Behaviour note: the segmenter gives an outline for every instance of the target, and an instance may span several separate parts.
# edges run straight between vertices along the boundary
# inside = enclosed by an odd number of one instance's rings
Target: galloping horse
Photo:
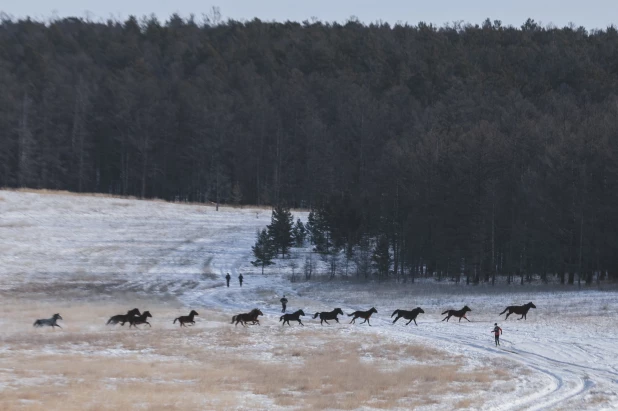
[[[517,320],[526,319],[527,312],[528,312],[530,308],[535,308],[536,310],[536,306],[531,302],[521,306],[508,306],[502,313],[498,314],[501,315],[508,311],[507,316],[506,314],[505,320],[508,319],[509,315],[514,314],[521,315],[521,317]]]
[[[295,312],[290,314],[285,314],[280,317],[280,322],[283,321],[283,326],[287,322],[289,327],[290,325],[289,320],[294,320],[298,321],[300,325],[304,326],[304,325],[300,319],[300,316],[305,316],[305,314],[303,310],[299,310]]]
[[[415,320],[419,313],[424,313],[424,311],[419,307],[416,308],[410,311],[402,310],[399,309],[394,311],[392,315],[391,314],[391,319],[394,315],[398,315],[397,316],[394,321],[393,319],[393,325],[400,318],[402,317],[407,320],[410,320],[404,325],[409,325],[413,320],[416,326],[417,325],[416,320]]]
[[[363,318],[364,320],[361,324],[365,323],[366,322],[371,326],[369,319],[373,313],[378,313],[376,309],[373,306],[370,310],[366,311],[356,311],[351,314],[348,314],[348,316],[353,316],[353,320],[349,323],[355,323],[355,319],[359,318]]]
[[[199,315],[195,310],[191,310],[191,311],[188,316],[181,316],[175,319],[174,318],[173,324],[175,324],[177,320],[178,321],[181,327],[185,326],[185,323],[192,323],[189,325],[195,325],[194,316]]]
[[[141,314],[138,308],[133,308],[135,309],[130,310],[125,314],[116,315],[111,317],[110,318],[106,324],[107,325],[114,325],[119,323],[119,321],[123,327],[126,321],[127,323],[131,317],[142,315]]]
[[[247,322],[251,322],[260,325],[258,318],[258,316],[263,315],[260,309],[255,308],[248,313],[239,314],[232,317],[232,323],[235,323],[235,327],[240,322],[244,327]]]
[[[313,319],[316,319],[319,315],[321,322],[322,326],[324,321],[327,324],[329,324],[327,320],[335,320],[338,324],[339,322],[337,316],[338,315],[344,315],[343,311],[339,308],[335,308],[333,311],[327,312],[319,312],[314,315]]]
[[[466,312],[473,311],[466,305],[460,310],[448,310],[442,313],[442,315],[447,314],[447,318],[446,316],[442,321],[446,320],[448,322],[451,316],[454,316],[459,318],[459,323],[461,320],[461,318],[464,318],[470,322],[470,321],[466,316]]]
[[[133,325],[136,329],[138,324],[148,324],[151,328],[151,324],[147,321],[147,318],[152,317],[152,316],[149,311],[145,311],[139,316],[134,316],[134,317],[127,319],[130,324],[130,329]]]
[[[63,318],[57,313],[52,316],[52,318],[48,319],[37,319],[33,324],[34,327],[36,327],[51,326],[53,330],[55,326],[56,327],[62,328],[61,326],[57,324],[57,320],[62,320]]]

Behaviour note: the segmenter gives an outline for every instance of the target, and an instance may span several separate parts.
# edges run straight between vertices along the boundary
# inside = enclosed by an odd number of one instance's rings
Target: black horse
[[[244,313],[236,315],[232,317],[232,322],[230,323],[235,323],[235,327],[240,322],[244,327],[247,322],[252,322],[253,325],[257,324],[260,325],[258,317],[259,316],[264,314],[257,307],[248,313]]]
[[[130,318],[141,315],[141,314],[138,308],[133,308],[135,309],[130,310],[125,314],[116,315],[111,317],[110,318],[106,324],[107,325],[114,325],[119,323],[123,326],[126,322],[128,322]]]
[[[470,322],[470,321],[466,316],[466,312],[471,312],[472,310],[466,305],[460,310],[448,310],[442,313],[442,315],[447,314],[447,318],[446,316],[442,321],[446,320],[448,322],[451,316],[454,316],[459,318],[459,323],[461,320],[461,318],[464,318]]]
[[[175,319],[174,318],[173,324],[175,324],[177,320],[178,321],[181,327],[185,326],[185,323],[190,323],[190,325],[195,325],[194,316],[199,315],[195,310],[191,310],[191,311],[188,316],[181,316]]]
[[[298,321],[300,325],[304,326],[300,318],[300,316],[305,316],[305,314],[303,310],[299,310],[295,312],[290,314],[285,314],[280,317],[280,322],[283,321],[283,326],[287,322],[288,326],[290,326],[289,320],[293,320]]]
[[[130,328],[133,326],[137,328],[137,325],[142,324],[148,324],[151,328],[151,324],[147,321],[147,318],[152,318],[152,316],[149,311],[145,311],[139,316],[134,316],[134,317],[127,319],[130,324]]]
[[[366,322],[371,326],[369,319],[373,313],[378,313],[376,309],[373,306],[370,310],[366,311],[356,311],[351,314],[348,314],[348,316],[353,316],[353,320],[349,323],[355,323],[356,318],[363,318],[364,320],[361,324],[365,323]]]
[[[313,319],[316,319],[319,315],[321,322],[322,326],[324,321],[327,324],[329,324],[327,320],[335,320],[338,324],[339,322],[337,316],[340,315],[344,315],[343,311],[339,308],[335,308],[333,311],[327,312],[321,312],[315,313]]]
[[[517,320],[526,319],[527,312],[528,312],[530,308],[535,308],[536,310],[536,306],[531,302],[521,306],[508,306],[502,313],[498,314],[501,315],[508,311],[507,316],[506,314],[505,320],[508,319],[509,315],[514,314],[521,315],[521,317]]]
[[[59,315],[61,314],[56,313],[49,319],[37,319],[33,324],[34,327],[36,327],[51,326],[53,330],[54,328],[55,327],[62,328],[61,326],[57,324],[57,320],[62,320],[63,318]]]
[[[410,311],[402,310],[399,309],[394,311],[392,315],[391,314],[391,318],[396,315],[398,316],[393,321],[393,325],[400,318],[402,317],[407,320],[410,320],[404,325],[409,325],[413,320],[416,326],[417,325],[416,320],[415,320],[420,313],[424,313],[424,310],[423,310],[419,307],[416,308]]]

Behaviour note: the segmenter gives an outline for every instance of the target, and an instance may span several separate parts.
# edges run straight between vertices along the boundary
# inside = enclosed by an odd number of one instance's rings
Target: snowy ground
[[[492,289],[439,284],[366,284],[347,281],[291,283],[285,280],[291,269],[279,262],[263,276],[249,262],[256,231],[270,222],[270,210],[222,208],[217,212],[213,207],[64,194],[0,191],[0,311],[0,365],[0,381],[0,396],[11,394],[19,407],[35,409],[54,408],[53,403],[22,394],[22,387],[38,384],[41,371],[59,387],[65,387],[72,374],[66,367],[39,370],[28,362],[40,355],[62,355],[69,362],[75,352],[88,358],[167,364],[174,359],[173,348],[192,358],[193,365],[210,364],[230,373],[224,377],[190,372],[175,382],[165,398],[189,395],[183,387],[210,378],[219,382],[207,401],[196,395],[195,402],[208,409],[268,409],[355,408],[484,409],[615,409],[618,405],[618,332],[611,322],[618,311],[618,293],[611,291],[573,291],[523,287]],[[323,383],[295,382],[289,367],[300,366],[308,377],[334,361],[320,362],[324,347],[330,347],[342,365],[330,371],[334,377],[347,368],[350,382],[363,373],[382,376],[372,383],[396,386],[402,379],[408,387],[353,401],[364,390],[340,386],[351,398],[324,391]],[[290,300],[289,309],[302,308],[307,314],[341,307],[346,312],[377,307],[371,327],[345,324],[324,327],[305,316],[306,327],[282,330],[278,323],[279,299],[284,292]],[[153,330],[147,330],[151,344],[125,330],[100,330],[107,316],[137,306],[154,307]],[[266,315],[262,326],[236,330],[227,323],[229,316],[259,306]],[[168,319],[186,313],[191,307],[204,312],[192,334],[180,338]],[[253,365],[255,372],[241,381],[249,388],[241,393],[223,384],[245,369],[235,359],[248,353],[261,363]],[[31,321],[61,311],[66,329],[50,336],[45,330],[32,330]],[[390,313],[397,308],[412,309],[418,305],[426,311],[418,318],[418,326],[391,325]],[[527,321],[497,316],[507,305],[522,304],[532,300],[538,308],[530,310]],[[268,378],[251,379],[282,362],[290,366],[270,371],[289,376],[288,388],[263,383]],[[471,306],[470,322],[442,322],[442,310]],[[117,387],[122,376],[99,374],[88,368],[77,379],[105,381],[106,386]],[[495,321],[503,327],[502,347],[494,348],[491,330]],[[160,386],[149,368],[132,377]],[[320,391],[326,403],[312,402],[301,393],[309,390]],[[223,277],[227,271],[234,277],[230,288],[226,288]],[[208,352],[193,353],[193,345],[208,346]],[[246,283],[240,289],[236,279],[242,272]],[[401,372],[391,382],[388,372]],[[295,217],[307,218],[305,213],[295,213]],[[222,399],[221,390],[232,394]],[[170,376],[181,372],[170,368]]]

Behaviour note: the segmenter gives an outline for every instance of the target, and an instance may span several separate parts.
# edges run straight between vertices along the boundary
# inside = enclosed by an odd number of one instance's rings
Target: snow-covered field
[[[270,210],[203,206],[55,193],[0,192],[0,398],[9,409],[113,409],[119,407],[157,409],[409,409],[616,409],[618,405],[618,332],[612,322],[618,311],[618,292],[612,291],[575,290],[525,287],[493,288],[422,284],[368,284],[337,280],[289,283],[290,263],[278,261],[264,275],[249,263],[256,230],[270,223]],[[283,293],[290,299],[288,310],[303,309],[307,314],[341,307],[346,313],[375,306],[379,312],[371,320],[373,326],[341,324],[322,328],[318,321],[304,316],[305,327],[281,327],[278,318]],[[108,317],[135,307],[153,312],[152,329],[138,331],[103,326]],[[262,327],[236,328],[228,323],[230,316],[259,306],[265,314]],[[390,314],[397,308],[411,309],[419,305],[425,310],[415,325],[391,324]],[[527,321],[497,316],[506,306],[533,301],[538,308],[530,310]],[[62,313],[64,330],[32,329],[33,319],[50,317],[55,311]],[[442,310],[469,305],[471,322],[442,322]],[[187,314],[192,307],[201,313],[194,328],[178,330],[171,324],[174,317]],[[491,331],[495,321],[504,329],[501,348],[494,347]],[[224,274],[232,274],[231,288],[225,287]],[[243,273],[245,285],[240,289],[236,277]],[[306,220],[306,212],[294,215]]]

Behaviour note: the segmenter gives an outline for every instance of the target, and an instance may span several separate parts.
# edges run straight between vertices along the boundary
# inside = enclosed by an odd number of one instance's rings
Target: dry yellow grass
[[[503,377],[482,369],[464,372],[459,359],[434,349],[419,345],[401,345],[370,334],[359,333],[352,338],[345,328],[283,328],[268,317],[263,320],[263,326],[235,327],[229,324],[229,314],[196,308],[200,314],[195,327],[182,329],[172,324],[172,319],[189,311],[174,301],[105,301],[77,304],[53,301],[26,302],[22,299],[4,298],[0,304],[1,329],[0,334],[0,410],[33,410],[200,409],[271,409],[275,407],[313,410],[331,408],[348,410],[366,406],[380,409],[405,408],[438,403],[445,393],[462,395],[488,389],[493,381]],[[104,325],[108,317],[135,306],[152,311],[152,328],[142,327],[138,330]],[[61,312],[63,330],[33,329],[32,321],[37,318],[47,318],[56,312]],[[461,400],[450,408],[476,403]]]

